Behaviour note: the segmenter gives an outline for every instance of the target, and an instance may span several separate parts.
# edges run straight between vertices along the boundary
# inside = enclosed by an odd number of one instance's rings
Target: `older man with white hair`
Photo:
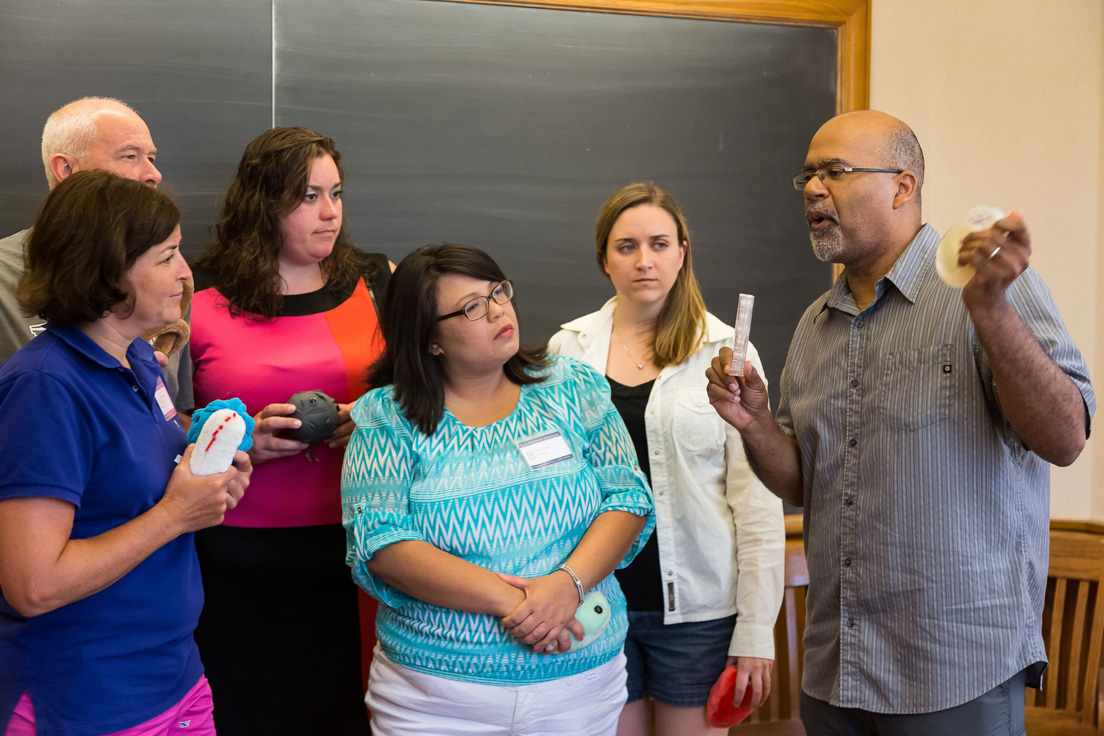
[[[42,133],[42,157],[50,190],[77,170],[104,169],[121,176],[140,181],[156,189],[162,178],[154,163],[157,152],[146,124],[131,108],[118,100],[92,97],[78,100],[61,107],[48,118]],[[15,287],[23,270],[23,243],[30,233],[29,229],[0,240],[0,363],[38,334],[42,327],[41,319],[22,315],[15,298]]]
[[[42,133],[42,159],[50,190],[74,172],[91,169],[104,169],[120,176],[139,181],[155,189],[163,178],[155,164],[157,152],[146,123],[127,105],[112,98],[88,97],[66,104],[48,117]],[[29,229],[0,240],[0,362],[4,361],[42,330],[44,323],[38,316],[27,317],[22,314],[15,297],[15,287],[23,271],[23,244],[30,233]],[[166,372],[170,393],[175,396],[178,365],[176,359]]]

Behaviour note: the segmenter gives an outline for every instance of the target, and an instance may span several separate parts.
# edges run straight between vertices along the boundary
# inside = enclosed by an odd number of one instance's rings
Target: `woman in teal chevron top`
[[[367,695],[375,734],[613,734],[626,696],[623,645],[627,623],[624,600],[612,571],[629,563],[653,530],[652,500],[631,441],[601,375],[580,362],[520,349],[512,286],[489,255],[468,246],[441,244],[419,249],[404,259],[392,276],[380,317],[386,349],[368,379],[376,388],[357,402],[351,415],[357,426],[347,450],[343,474],[343,522],[347,531],[348,562],[357,583],[380,602],[377,624],[379,648],[372,666]],[[570,652],[571,636],[584,636],[573,614],[590,588],[605,594],[612,613],[607,629],[590,645]]]

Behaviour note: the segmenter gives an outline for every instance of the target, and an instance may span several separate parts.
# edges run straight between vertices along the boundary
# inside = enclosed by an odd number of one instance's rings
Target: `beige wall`
[[[1104,386],[1104,207],[1098,204],[1104,192],[1104,23],[1101,0],[968,0],[872,0],[871,107],[896,115],[911,124],[926,152],[927,172],[924,199],[925,219],[942,232],[975,204],[991,204],[1008,211],[1022,208],[1033,237],[1032,265],[1048,282],[1073,337],[1086,357],[1098,391]],[[1076,464],[1052,470],[1052,517],[1104,519],[1104,414],[1100,414],[1095,435]]]
[[[1100,23],[1101,50],[1096,62],[1102,70],[1099,89],[1100,123],[1097,171],[1097,252],[1096,267],[1096,320],[1095,331],[1098,344],[1097,349],[1098,353],[1094,368],[1094,380],[1096,386],[1101,386],[1104,392],[1104,343],[1104,312],[1104,204],[1100,201],[1104,193],[1104,16]],[[1104,517],[1104,439],[1100,439],[1104,433],[1098,432],[1094,443],[1097,448],[1092,474],[1092,518],[1100,519]]]

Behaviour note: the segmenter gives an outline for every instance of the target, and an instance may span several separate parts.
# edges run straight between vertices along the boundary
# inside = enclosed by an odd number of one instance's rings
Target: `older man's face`
[[[73,170],[103,169],[123,177],[142,182],[156,189],[163,177],[154,164],[157,152],[148,129],[143,120],[132,112],[125,110],[106,110],[96,115],[95,120],[99,134],[86,155]]]
[[[887,218],[892,212],[895,189],[893,178],[890,174],[854,172],[834,181],[813,176],[804,190],[804,201],[811,242],[816,255],[820,260],[847,263],[864,260],[882,246],[887,232]],[[888,168],[884,152],[884,135],[878,127],[862,119],[837,118],[825,124],[813,138],[805,163],[806,170],[812,171],[833,165],[857,167]]]

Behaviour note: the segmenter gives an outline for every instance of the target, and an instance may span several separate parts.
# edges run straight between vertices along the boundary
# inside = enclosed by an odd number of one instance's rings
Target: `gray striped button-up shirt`
[[[806,310],[797,328],[781,378],[778,425],[799,443],[804,481],[805,543],[809,569],[803,689],[812,697],[837,705],[884,713],[924,713],[949,708],[979,696],[1027,667],[1029,684],[1037,681],[1046,665],[1040,622],[1048,567],[1049,464],[1025,448],[1003,417],[998,388],[959,291],[942,284],[933,265],[939,233],[925,225],[876,288],[876,298],[860,312],[843,276]],[[1030,268],[1013,283],[1006,295],[1042,347],[1078,386],[1090,415],[1095,407],[1087,366],[1069,336],[1046,285]]]

